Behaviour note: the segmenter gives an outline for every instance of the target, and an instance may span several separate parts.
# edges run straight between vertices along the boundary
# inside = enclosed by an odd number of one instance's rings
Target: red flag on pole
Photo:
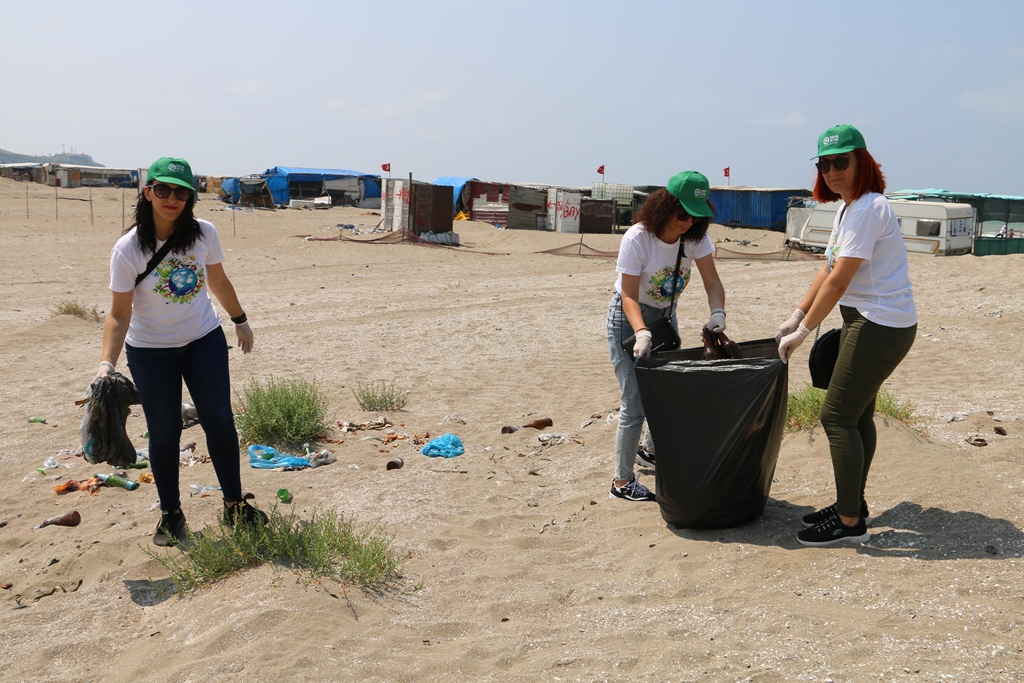
[[[598,167],[597,172],[599,174],[604,175],[605,171],[605,165],[603,164]]]
[[[730,177],[730,167],[726,167],[723,169],[724,175],[724,177]]]
[[[381,164],[381,166],[382,170],[386,172],[390,172],[391,168],[389,167],[391,167],[390,163],[383,163],[385,164]]]

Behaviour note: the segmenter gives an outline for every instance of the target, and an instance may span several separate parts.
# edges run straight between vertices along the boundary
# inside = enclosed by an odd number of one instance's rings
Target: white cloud
[[[353,104],[352,100],[342,99],[334,99],[325,101],[322,107],[325,111],[337,111],[346,112],[354,118],[393,119],[406,118],[435,104],[447,100],[450,94],[447,89],[433,89],[415,93],[409,93],[390,101],[370,105],[362,104]]]
[[[227,86],[227,90],[232,94],[237,95],[249,96],[258,94],[267,90],[270,88],[270,83],[266,81],[258,79],[249,79],[251,80],[233,84]]]
[[[1011,83],[1001,86],[977,89],[963,93],[959,99],[959,104],[966,108],[977,109],[999,117],[1013,119],[1024,118],[1024,85],[1017,83]]]
[[[803,113],[798,111],[779,111],[774,113],[768,112],[763,112],[753,121],[757,125],[773,127],[791,127],[805,125],[806,119]]]

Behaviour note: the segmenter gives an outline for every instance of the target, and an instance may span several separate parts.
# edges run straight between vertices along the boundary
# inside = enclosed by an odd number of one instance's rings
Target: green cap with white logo
[[[704,175],[696,171],[686,171],[674,175],[669,181],[666,188],[670,194],[677,198],[686,212],[695,217],[712,217],[714,213],[707,201],[709,192],[709,182]]]
[[[826,130],[819,136],[818,145],[818,154],[812,159],[824,156],[847,153],[857,149],[866,149],[866,143],[861,133],[852,125],[840,124]]]
[[[147,172],[147,183],[151,184],[157,182],[167,183],[188,188],[195,191],[192,171],[189,164],[185,159],[166,157],[162,157],[152,163]]]

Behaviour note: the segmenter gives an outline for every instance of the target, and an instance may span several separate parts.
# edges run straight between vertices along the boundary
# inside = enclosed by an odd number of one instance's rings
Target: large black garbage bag
[[[640,395],[657,455],[656,494],[663,518],[671,525],[684,528],[718,528],[734,526],[762,515],[767,501],[783,435],[788,401],[788,366],[780,361],[774,339],[740,343],[741,358],[701,361],[702,348],[691,348],[637,359],[635,367]]]

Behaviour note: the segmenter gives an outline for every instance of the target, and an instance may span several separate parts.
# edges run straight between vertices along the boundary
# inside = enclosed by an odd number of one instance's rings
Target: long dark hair
[[[183,211],[176,220],[174,230],[169,239],[172,244],[170,252],[182,252],[192,248],[201,236],[201,230],[198,222],[194,216],[194,206],[197,199],[194,190],[185,204]],[[152,254],[157,251],[156,243],[155,226],[152,203],[146,198],[144,192],[140,192],[137,201],[135,210],[134,223],[126,229],[125,233],[136,227],[136,237],[144,254],[148,253]]]
[[[869,192],[884,194],[886,183],[880,166],[866,149],[859,148],[852,151],[857,160],[857,176],[854,183],[853,192],[857,199]],[[820,202],[829,202],[841,199],[840,195],[832,191],[828,186],[820,170],[819,169],[813,191],[813,198]]]
[[[642,205],[636,216],[637,223],[643,223],[644,228],[659,238],[667,229],[673,219],[684,210],[678,199],[671,195],[666,189],[662,188],[652,193]],[[683,236],[685,241],[698,242],[702,240],[706,234],[710,223],[710,217],[694,217],[692,225]],[[714,213],[714,206],[709,199],[708,203]]]

